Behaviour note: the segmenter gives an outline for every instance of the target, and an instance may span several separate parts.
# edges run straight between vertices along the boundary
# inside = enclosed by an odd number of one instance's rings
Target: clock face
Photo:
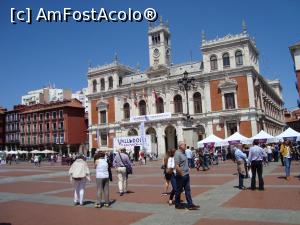
[[[160,53],[158,49],[156,48],[155,50],[154,48],[153,55],[155,58],[159,57]]]

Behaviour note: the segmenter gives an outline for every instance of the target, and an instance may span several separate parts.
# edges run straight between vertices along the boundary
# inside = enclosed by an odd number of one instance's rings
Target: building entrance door
[[[147,135],[151,135],[151,153],[154,154],[158,155],[158,151],[157,140],[156,130],[152,127],[151,127],[147,129],[146,133]]]
[[[165,137],[166,151],[173,148],[177,149],[177,135],[176,130],[172,125],[168,125],[170,126],[166,127],[165,132]]]

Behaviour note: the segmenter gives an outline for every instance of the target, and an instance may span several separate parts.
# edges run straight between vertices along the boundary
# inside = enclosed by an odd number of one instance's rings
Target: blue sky
[[[76,91],[87,86],[86,74],[89,61],[94,66],[111,62],[117,52],[120,62],[134,67],[138,64],[145,70],[148,66],[147,22],[136,23],[99,23],[89,22],[48,23],[18,24],[14,25],[10,23],[10,9],[15,8],[22,10],[29,6],[35,13],[42,7],[48,10],[61,10],[65,7],[69,7],[75,10],[88,10],[92,8],[98,9],[104,7],[108,10],[125,10],[130,7],[136,10],[142,10],[151,7],[169,21],[171,33],[172,51],[172,63],[182,63],[190,60],[190,54],[192,50],[193,60],[201,60],[202,56],[200,50],[201,30],[204,30],[208,39],[241,32],[243,18],[246,22],[248,30],[251,36],[255,37],[260,54],[260,66],[261,74],[270,79],[279,78],[282,84],[285,103],[287,108],[292,108],[296,106],[297,93],[294,84],[296,80],[291,57],[288,47],[300,40],[300,15],[299,11],[300,1],[294,0],[283,1],[279,0],[270,1],[254,0],[248,1],[236,0],[194,1],[190,0],[182,1],[163,1],[159,0],[145,1],[129,0],[119,1],[115,0],[91,1],[74,0],[66,1],[14,1],[2,0],[0,4],[0,77],[1,81],[0,98],[0,105],[10,109],[14,105],[20,103],[22,97],[27,91],[37,89],[42,87],[50,82],[61,88],[67,88]]]

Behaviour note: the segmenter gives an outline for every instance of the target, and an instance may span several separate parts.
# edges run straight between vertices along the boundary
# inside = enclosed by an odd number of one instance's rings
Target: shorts
[[[165,179],[168,181],[170,181],[172,176],[172,174],[169,174],[165,173]]]

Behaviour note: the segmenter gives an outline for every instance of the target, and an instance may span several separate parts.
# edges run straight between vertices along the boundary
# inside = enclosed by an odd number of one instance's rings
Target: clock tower
[[[151,22],[149,25],[148,35],[149,51],[149,57],[150,65],[153,69],[157,69],[159,65],[168,66],[170,65],[171,55],[171,54],[170,31],[168,25],[163,22],[162,18],[161,16],[159,25],[153,25]]]

